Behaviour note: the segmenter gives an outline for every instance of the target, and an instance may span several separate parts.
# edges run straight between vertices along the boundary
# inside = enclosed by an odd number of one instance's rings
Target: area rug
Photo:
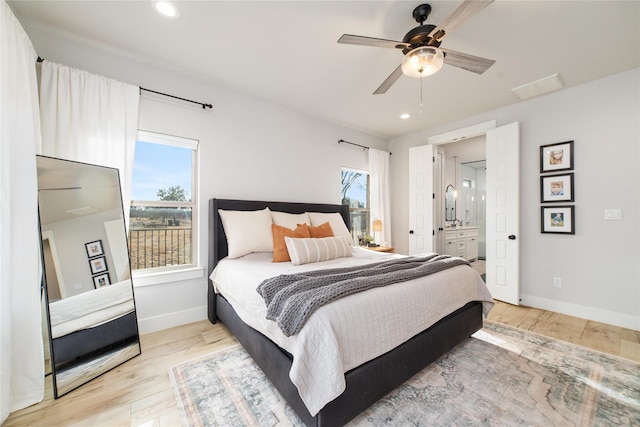
[[[485,320],[484,328],[433,363],[350,422],[349,426],[587,426],[640,425],[640,364]],[[170,368],[170,375],[184,426],[303,426],[299,419],[244,350],[238,345]]]

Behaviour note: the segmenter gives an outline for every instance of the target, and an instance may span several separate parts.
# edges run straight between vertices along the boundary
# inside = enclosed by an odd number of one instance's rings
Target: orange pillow
[[[329,222],[326,222],[318,226],[307,226],[311,237],[313,238],[317,238],[334,237],[334,233],[331,226]]]
[[[300,225],[294,230],[285,227],[272,224],[273,243],[274,247],[273,256],[273,262],[285,262],[291,260],[285,242],[285,237],[302,238],[307,238],[311,237],[310,233],[305,224]]]

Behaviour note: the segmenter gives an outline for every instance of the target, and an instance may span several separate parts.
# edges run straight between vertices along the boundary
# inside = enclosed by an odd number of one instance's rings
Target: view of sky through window
[[[184,148],[154,143],[138,141],[136,145],[134,164],[132,194],[132,200],[138,200],[155,201],[159,200],[158,190],[179,186],[184,189],[187,200],[191,199],[192,193],[191,183],[192,179],[192,150]]]
[[[355,199],[358,203],[358,206],[351,206],[354,207],[367,207],[367,173],[359,173],[359,175],[347,189],[345,195],[352,203]],[[348,174],[356,174],[356,172],[350,171],[343,171],[343,175]]]

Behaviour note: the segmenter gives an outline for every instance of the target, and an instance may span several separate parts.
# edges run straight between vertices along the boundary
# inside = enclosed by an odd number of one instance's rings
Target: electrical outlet
[[[559,277],[553,277],[553,287],[556,288],[562,288],[562,279]]]

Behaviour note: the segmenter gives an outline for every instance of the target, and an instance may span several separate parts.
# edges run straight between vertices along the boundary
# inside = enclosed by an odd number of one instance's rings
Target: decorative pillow
[[[309,225],[311,224],[307,214],[306,213],[296,214],[289,213],[276,211],[271,212],[273,222],[274,224],[285,227],[290,229],[294,229],[300,224],[305,224]]]
[[[318,226],[307,226],[311,238],[317,238],[334,237],[334,233],[329,222],[326,222]]]
[[[273,262],[284,262],[292,260],[289,255],[285,241],[285,237],[302,238],[307,238],[311,237],[307,225],[303,224],[294,229],[283,227],[272,223],[273,244],[274,248],[273,255]]]
[[[315,238],[299,238],[285,237],[285,242],[293,265],[298,265],[352,256],[351,240],[343,236],[335,236],[337,237]]]
[[[329,222],[335,236],[343,236],[347,237],[353,247],[353,239],[350,232],[343,219],[339,212],[329,213],[307,212],[312,226],[319,226],[328,221]]]
[[[273,252],[273,239],[271,230],[272,220],[270,209],[266,208],[265,209],[256,211],[242,211],[218,210],[224,229],[227,239],[229,258],[238,258],[253,252]]]

